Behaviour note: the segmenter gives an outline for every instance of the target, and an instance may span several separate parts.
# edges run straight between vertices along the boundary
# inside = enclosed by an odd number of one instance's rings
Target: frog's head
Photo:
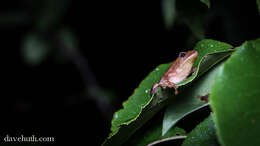
[[[198,52],[195,50],[189,50],[191,51],[184,52],[180,52],[179,55],[178,59],[180,59],[180,63],[181,62],[183,63],[187,61],[194,62],[195,61],[198,55]]]

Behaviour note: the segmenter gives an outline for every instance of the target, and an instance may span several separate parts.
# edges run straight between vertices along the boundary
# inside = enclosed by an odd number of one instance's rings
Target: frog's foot
[[[197,68],[198,67],[193,67],[190,72],[190,73],[187,77],[187,78],[191,76],[196,72]]]
[[[176,96],[178,93],[178,89],[177,91],[178,87],[176,84],[169,82],[168,81],[166,85],[162,84],[155,83],[152,88],[151,91],[151,95],[155,94],[157,91],[156,89],[159,87],[161,87],[165,89],[166,87],[171,88],[173,88],[175,92],[174,92]]]
[[[178,89],[177,91],[178,87],[176,84],[169,82],[168,83],[167,87],[172,88],[173,88],[175,92],[174,92],[176,96],[178,93]]]
[[[161,85],[157,83],[155,83],[152,88],[151,91],[151,96],[156,93],[156,89]]]
[[[198,67],[193,67],[191,71],[191,75],[192,75],[196,72],[197,68]]]

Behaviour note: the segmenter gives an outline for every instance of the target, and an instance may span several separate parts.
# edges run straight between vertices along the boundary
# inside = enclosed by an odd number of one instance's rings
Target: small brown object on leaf
[[[198,98],[202,101],[208,102],[209,94],[209,93],[203,96],[198,95],[197,98]]]
[[[167,88],[165,87],[172,88],[175,90],[175,95],[179,94],[178,93],[178,88],[177,84],[181,82],[187,78],[191,73],[195,72],[195,69],[197,68],[192,68],[194,63],[198,56],[198,52],[195,50],[189,50],[191,51],[184,52],[180,52],[178,57],[169,68],[165,74],[161,78],[159,83],[155,83],[152,88],[151,90],[151,94],[155,94],[158,87]]]

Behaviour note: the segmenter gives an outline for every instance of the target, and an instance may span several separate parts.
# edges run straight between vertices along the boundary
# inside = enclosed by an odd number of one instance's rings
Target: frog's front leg
[[[156,89],[161,85],[157,83],[155,83],[152,88],[151,91],[151,96],[156,93]]]
[[[178,87],[176,84],[175,84],[171,82],[167,81],[167,82],[163,84],[159,83],[160,84],[156,83],[154,84],[151,90],[151,95],[155,94],[157,90],[155,90],[159,87],[163,87],[164,88],[168,87],[169,88],[173,88],[175,92],[174,92],[176,96],[178,93],[178,89],[177,91]]]
[[[173,88],[175,92],[174,92],[176,96],[178,93],[178,89],[177,91],[178,87],[177,85],[173,83],[168,81],[167,86],[169,88]]]
[[[193,67],[191,71],[191,75],[195,73],[197,69],[197,67]]]

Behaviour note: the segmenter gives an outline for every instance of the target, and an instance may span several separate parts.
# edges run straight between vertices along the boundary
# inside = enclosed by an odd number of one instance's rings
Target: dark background
[[[165,28],[162,11],[161,1],[150,1],[146,0],[140,1],[69,1],[68,5],[56,23],[47,28],[35,28],[40,17],[40,12],[45,0],[34,2],[30,0],[15,0],[0,4],[1,56],[3,65],[2,69],[3,75],[0,107],[1,123],[0,131],[2,136],[8,134],[12,136],[26,135],[47,136],[54,136],[58,143],[87,143],[101,144],[109,132],[110,122],[113,112],[121,107],[121,102],[127,99],[145,76],[158,65],[174,60],[180,51],[192,49],[187,47],[187,39],[191,32],[187,25],[176,24],[170,30]],[[213,0],[203,23],[207,38],[219,40],[238,46],[246,40],[259,38],[259,15],[255,1]],[[43,61],[36,65],[32,65],[25,61],[22,50],[22,46],[25,36],[32,33],[38,35],[44,40],[50,42],[53,47],[49,54]],[[78,48],[68,49],[61,44],[57,35],[60,28],[69,28],[75,35],[79,43]],[[62,6],[64,0],[58,0]]]

